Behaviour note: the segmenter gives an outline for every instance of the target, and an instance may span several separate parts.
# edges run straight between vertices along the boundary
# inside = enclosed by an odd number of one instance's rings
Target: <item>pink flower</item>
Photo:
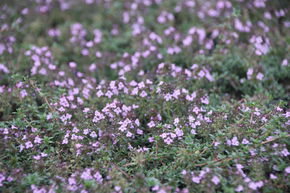
[[[232,138],[231,143],[233,146],[239,146],[239,142],[236,136]]]
[[[183,131],[181,129],[177,128],[176,130],[175,128],[175,132],[178,137],[180,137],[184,135]]]
[[[138,118],[137,120],[136,118],[135,123],[137,126],[140,126],[140,122]]]
[[[281,64],[283,66],[287,66],[288,64],[288,60],[286,59],[284,59]]]
[[[126,135],[126,137],[132,137],[134,135],[132,133],[128,131]]]
[[[199,184],[201,180],[201,178],[199,177],[194,176],[191,178],[193,182]]]
[[[250,187],[248,188],[251,188],[253,190],[257,190],[257,189],[262,187],[264,185],[263,181],[260,181],[256,182],[250,182],[248,186]]]
[[[143,133],[144,132],[140,129],[137,129],[137,134],[142,135]]]
[[[275,174],[270,174],[270,179],[275,180],[273,179],[277,179],[277,176],[273,175]]]
[[[61,97],[60,100],[60,105],[64,107],[69,107],[69,103],[66,98],[67,97]]]
[[[290,154],[286,148],[284,148],[281,152],[282,156],[287,157],[289,154],[290,156]]]
[[[36,136],[34,142],[34,143],[39,144],[43,141],[42,140],[39,136]]]
[[[52,113],[49,113],[46,117],[47,120],[50,120],[52,117]]]
[[[85,169],[85,170],[81,175],[80,177],[85,180],[89,180],[93,179],[92,175],[91,174],[91,169]]]
[[[90,135],[92,138],[96,138],[97,136],[96,132],[94,131],[93,132],[92,131]]]
[[[41,153],[41,157],[47,157],[48,154],[44,153]]]
[[[146,125],[150,128],[155,127],[155,125],[154,121],[151,121]]]
[[[156,185],[151,189],[154,191],[155,191],[159,190],[159,186],[157,185]]]
[[[52,37],[56,37],[61,35],[61,33],[59,29],[49,29],[48,31],[48,35]]]
[[[247,72],[247,78],[250,79],[251,79],[251,77],[253,73],[254,69],[253,71],[253,68],[249,68]]]
[[[23,98],[27,96],[28,94],[26,90],[21,90],[20,93],[21,98]]]
[[[192,128],[191,133],[192,135],[196,135],[197,134],[195,130],[193,129]]]
[[[62,142],[62,144],[68,144],[68,139],[66,138],[64,138]]]
[[[0,187],[3,186],[3,183],[2,183],[6,178],[4,174],[0,173]]]
[[[183,45],[186,47],[191,45],[192,41],[193,41],[192,36],[187,36],[183,41]]]
[[[228,146],[231,146],[232,144],[231,140],[227,139],[226,143],[227,143]]]
[[[175,118],[174,120],[174,124],[175,126],[179,124],[178,123],[180,122],[180,119],[179,118]]]
[[[96,172],[93,177],[95,178],[97,182],[102,183],[103,179],[101,174],[98,172]]]
[[[260,72],[259,72],[256,77],[258,80],[262,80],[264,77],[264,75]]]
[[[3,71],[5,73],[9,73],[10,72],[8,68],[3,64],[0,64],[0,71]],[[0,52],[1,52],[1,51],[0,50]],[[1,55],[1,54],[0,53],[0,55]]]
[[[168,136],[165,140],[164,138],[164,142],[169,145],[170,144],[174,141],[169,137]]]
[[[289,174],[290,172],[290,166],[286,167],[284,171],[285,171],[286,174]]]
[[[140,95],[142,98],[146,97],[147,95],[148,94],[144,91],[142,91]]]
[[[76,182],[75,178],[70,177],[69,179],[68,177],[68,183],[71,185],[75,185],[76,183]]]
[[[165,95],[164,98],[167,102],[168,101],[172,99],[172,95],[168,93],[168,94]]]
[[[96,110],[95,113],[95,115],[93,119],[93,122],[97,123],[98,122],[101,120],[105,119],[105,116],[103,114]]]
[[[235,190],[235,191],[240,192],[244,190],[243,186],[241,185],[239,185]]]
[[[148,140],[150,143],[154,142],[154,137],[149,137]]]
[[[187,173],[186,170],[182,170],[181,174],[184,175],[188,174]]]
[[[117,192],[121,190],[121,187],[120,186],[115,186],[114,188],[116,192],[117,190]]]
[[[27,149],[33,147],[33,144],[29,141],[25,143],[26,150]]]
[[[210,180],[216,185],[220,183],[220,179],[216,176],[215,176]]]
[[[32,157],[34,158],[32,159],[39,160],[41,159],[41,156],[39,155],[37,155]]]
[[[104,95],[104,93],[100,90],[95,94],[99,97],[100,97]]]

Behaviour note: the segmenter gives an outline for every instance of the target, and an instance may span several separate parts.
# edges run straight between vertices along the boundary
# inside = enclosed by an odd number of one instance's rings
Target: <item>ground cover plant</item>
[[[67,192],[134,193],[155,192],[159,193],[220,192],[252,192],[279,193],[288,192],[290,188],[289,138],[290,118],[290,12],[290,2],[285,0],[76,0],[0,0],[0,192],[63,193]]]

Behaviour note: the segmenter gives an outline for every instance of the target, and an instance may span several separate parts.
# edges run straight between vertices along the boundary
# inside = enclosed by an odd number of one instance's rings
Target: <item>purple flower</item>
[[[201,178],[199,177],[194,176],[191,178],[193,182],[199,184],[201,180]]]
[[[166,144],[170,144],[174,141],[169,137],[166,137],[168,138],[164,139],[164,141]]]
[[[216,176],[212,176],[214,177],[210,180],[216,185],[220,183],[220,179]]]
[[[231,143],[233,146],[239,146],[239,142],[237,137],[236,136],[232,138]]]
[[[256,77],[258,80],[262,80],[264,77],[264,75],[260,72],[259,72]]]
[[[154,121],[151,121],[146,125],[150,128],[155,127],[155,125]]]
[[[273,175],[275,174],[270,174],[270,179],[275,180],[273,179],[277,179],[277,176]]]
[[[42,140],[39,136],[36,136],[34,142],[34,143],[39,144],[43,141]]]
[[[184,136],[182,135],[184,134],[182,130],[178,128],[177,129],[176,127],[175,132],[178,137]]]
[[[91,169],[85,169],[85,170],[81,175],[80,177],[85,180],[89,180],[93,179],[92,175],[91,174]]]
[[[257,190],[257,189],[262,187],[264,185],[263,181],[260,181],[256,182],[250,182],[248,186],[250,187],[248,188],[251,188],[253,190]]]
[[[94,175],[93,177],[95,178],[98,183],[102,183],[103,179],[101,174],[97,171]]]
[[[284,148],[281,152],[282,156],[287,157],[289,154],[290,156],[290,154],[286,148]]]
[[[242,144],[246,144],[244,145],[249,144],[249,141],[248,140],[244,138],[242,141]]]
[[[235,190],[235,191],[240,192],[244,190],[243,186],[241,185],[239,185]]]
[[[290,172],[290,166],[286,167],[284,171],[285,171],[286,174],[289,174]]]
[[[23,98],[27,96],[28,94],[26,90],[21,90],[20,93],[21,98]]]
[[[28,149],[32,147],[33,147],[33,146],[32,142],[29,141],[25,143],[26,150],[27,149]]]

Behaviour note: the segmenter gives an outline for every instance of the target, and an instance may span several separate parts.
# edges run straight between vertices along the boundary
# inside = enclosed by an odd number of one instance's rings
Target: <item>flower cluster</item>
[[[104,0],[33,0],[27,1],[5,0],[0,6],[0,192],[26,192],[43,193],[66,192],[112,192],[116,193],[135,192],[178,193],[201,192],[287,192],[289,188],[289,131],[290,121],[289,100],[290,86],[289,44],[290,10],[286,1],[253,0],[181,0],[177,1],[155,0],[124,0],[120,1]]]

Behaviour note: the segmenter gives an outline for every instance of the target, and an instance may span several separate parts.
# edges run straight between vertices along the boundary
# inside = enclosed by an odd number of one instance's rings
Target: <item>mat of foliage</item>
[[[289,136],[290,120],[290,1],[284,0],[90,0],[1,0],[0,5],[0,192],[67,193],[65,192],[136,193],[154,192],[158,193],[221,192],[249,192],[284,193],[290,190]]]

